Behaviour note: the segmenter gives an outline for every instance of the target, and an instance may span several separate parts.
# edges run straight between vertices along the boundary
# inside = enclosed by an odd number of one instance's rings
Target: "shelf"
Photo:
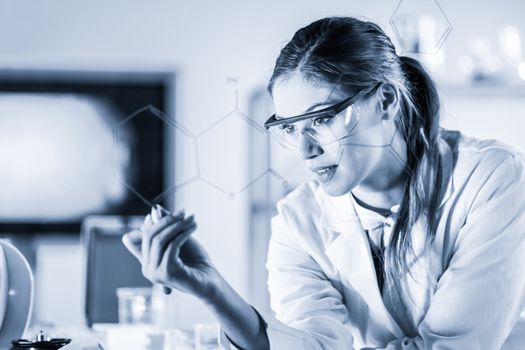
[[[474,97],[494,96],[503,97],[525,97],[525,82],[522,84],[508,84],[486,83],[458,85],[452,84],[441,84],[437,83],[438,91],[443,97],[456,95]]]

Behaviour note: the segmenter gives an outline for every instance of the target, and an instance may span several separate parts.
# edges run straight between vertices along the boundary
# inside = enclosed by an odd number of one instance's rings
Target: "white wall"
[[[253,89],[265,83],[280,48],[292,35],[295,30],[315,19],[328,15],[358,15],[371,18],[392,34],[388,21],[398,2],[394,0],[374,0],[366,1],[344,0],[311,1],[297,0],[280,1],[276,0],[243,1],[239,0],[200,1],[84,0],[71,1],[67,0],[0,0],[0,67],[47,67],[81,69],[174,69],[177,74],[176,99],[176,118],[192,132],[197,134],[234,107],[234,86],[225,83],[228,77],[240,77],[238,85],[241,109],[247,110],[247,97]],[[247,197],[240,196],[233,200],[202,183],[198,182],[176,193],[176,204],[195,213],[199,226],[197,236],[209,251],[217,266],[242,295],[247,295]],[[525,6],[521,0],[498,1],[497,9],[484,8],[480,1],[463,1],[441,0],[441,4],[454,28],[444,47],[448,61],[455,62],[464,48],[465,42],[474,33],[485,33],[495,40],[495,32],[501,24],[516,24],[525,33],[523,15]],[[231,173],[246,177],[246,150],[244,141],[245,129],[240,124],[226,135],[224,146],[229,156],[223,160],[217,159],[217,165],[227,166]],[[208,318],[201,308],[188,314],[187,322]],[[441,79],[453,81],[457,75],[457,65],[453,63]],[[176,164],[183,167],[187,162],[183,149],[178,151]],[[57,316],[59,321],[68,321],[68,314]],[[51,303],[57,299],[46,295],[41,297]],[[188,308],[193,309],[196,303],[191,302]],[[72,276],[79,272],[71,269]]]

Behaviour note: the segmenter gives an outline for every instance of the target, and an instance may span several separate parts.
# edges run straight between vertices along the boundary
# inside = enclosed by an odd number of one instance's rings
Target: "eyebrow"
[[[329,101],[322,102],[314,104],[308,108],[305,112],[306,113],[307,113],[320,106],[327,106],[332,105],[337,101]]]
[[[304,113],[300,113],[303,114],[308,113],[312,111],[314,109],[321,106],[329,106],[334,104],[338,102],[329,100],[327,101],[316,103],[307,108]],[[275,117],[277,119],[286,119],[276,114]]]

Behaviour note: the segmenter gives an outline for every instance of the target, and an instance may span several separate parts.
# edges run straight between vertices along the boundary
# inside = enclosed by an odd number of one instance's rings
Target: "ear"
[[[376,92],[377,97],[379,102],[378,107],[381,116],[383,120],[389,120],[394,118],[397,114],[399,106],[399,94],[397,89],[390,84],[384,83],[379,86]]]

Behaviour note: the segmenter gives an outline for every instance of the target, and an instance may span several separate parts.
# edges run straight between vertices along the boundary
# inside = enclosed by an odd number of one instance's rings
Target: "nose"
[[[297,150],[301,158],[306,160],[314,158],[324,153],[323,149],[316,143],[307,136],[300,134],[298,143]]]

